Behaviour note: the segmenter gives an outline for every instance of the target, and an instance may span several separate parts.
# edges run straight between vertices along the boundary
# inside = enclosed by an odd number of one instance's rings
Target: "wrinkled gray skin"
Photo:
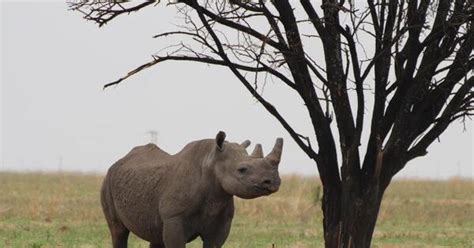
[[[182,151],[172,156],[153,144],[136,147],[111,167],[104,180],[101,195],[103,209],[111,234],[114,247],[127,247],[127,240],[130,231],[141,238],[150,242],[150,247],[184,248],[186,244],[199,236],[203,241],[203,248],[221,248],[229,233],[234,212],[233,196],[250,199],[271,194],[277,191],[280,185],[278,169],[284,139],[278,138],[272,151],[264,158],[261,146],[257,144],[252,154],[248,155],[245,149],[251,143],[247,140],[241,144],[225,142],[225,132],[219,132],[215,138],[196,141],[185,146]]]

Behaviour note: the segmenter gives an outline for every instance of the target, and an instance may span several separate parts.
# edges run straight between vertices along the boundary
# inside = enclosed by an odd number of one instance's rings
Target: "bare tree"
[[[473,64],[473,2],[464,0],[409,0],[370,0],[366,2],[325,0],[318,2],[307,0],[292,1],[286,0],[179,0],[167,4],[175,6],[183,18],[183,24],[170,32],[159,34],[154,37],[179,36],[180,42],[153,56],[153,60],[131,71],[125,76],[104,86],[115,85],[147,68],[169,60],[198,62],[227,67],[243,85],[287,131],[302,150],[316,163],[324,191],[322,203],[324,234],[326,247],[369,247],[384,192],[395,174],[405,167],[408,161],[426,154],[428,146],[439,137],[453,121],[464,120],[473,114],[474,91]],[[297,132],[286,118],[265,98],[259,88],[268,79],[277,80],[299,95],[304,103],[314,129],[314,134],[303,135]],[[72,9],[82,12],[87,20],[95,21],[101,26],[120,15],[136,11],[157,3],[153,1],[134,3],[84,1],[69,3]],[[359,145],[366,141],[367,148],[362,158]],[[314,138],[317,142],[317,149],[309,142]],[[368,119],[371,124],[363,125]]]

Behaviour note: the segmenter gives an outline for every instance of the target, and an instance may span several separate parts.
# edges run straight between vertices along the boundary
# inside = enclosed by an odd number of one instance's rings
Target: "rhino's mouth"
[[[252,187],[256,190],[256,191],[261,192],[268,194],[272,193],[273,191],[271,189],[264,187],[256,185]]]

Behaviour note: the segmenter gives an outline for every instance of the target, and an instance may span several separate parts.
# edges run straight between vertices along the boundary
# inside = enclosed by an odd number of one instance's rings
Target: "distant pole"
[[[150,143],[157,144],[158,136],[158,132],[154,130],[151,130],[147,132],[150,136]]]
[[[62,171],[63,163],[63,156],[59,156],[58,165],[58,171],[61,172]]]
[[[461,171],[461,165],[459,161],[457,161],[457,177],[461,177],[462,176]]]

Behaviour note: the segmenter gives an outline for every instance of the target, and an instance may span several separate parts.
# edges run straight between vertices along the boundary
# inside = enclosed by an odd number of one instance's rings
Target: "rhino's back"
[[[171,171],[170,167],[174,167],[176,163],[173,157],[153,144],[149,144],[144,146],[140,146],[133,149],[123,158],[116,162],[108,171],[107,178],[110,193],[117,216],[127,228],[136,234],[147,240],[151,238],[157,238],[156,235],[160,230],[155,229],[162,225],[158,213],[159,202],[160,196],[166,188],[165,185]]]
[[[147,145],[135,147],[124,157],[111,166],[107,175],[109,178],[115,192],[120,192],[120,194],[125,194],[121,190],[129,191],[130,189],[135,194],[140,193],[142,188],[139,186],[151,183],[152,184],[159,182],[162,177],[167,173],[168,167],[172,164],[173,157],[153,144],[147,144]]]

